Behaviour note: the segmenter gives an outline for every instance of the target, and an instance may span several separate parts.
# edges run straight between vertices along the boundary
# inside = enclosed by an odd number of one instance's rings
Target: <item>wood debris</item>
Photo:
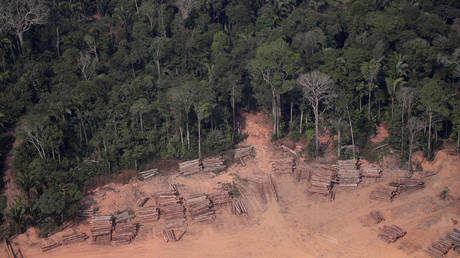
[[[159,169],[149,169],[151,170],[142,171],[138,173],[141,178],[145,181],[149,180],[151,179],[159,173],[158,170]]]
[[[137,224],[132,222],[126,222],[128,221],[117,224],[116,225],[112,233],[112,243],[123,244],[127,244],[131,242],[135,237],[137,233]]]
[[[174,230],[163,230],[162,232],[163,238],[165,242],[170,242],[170,241],[174,242],[177,241]]]
[[[397,187],[387,186],[380,186],[370,192],[370,196],[369,198],[373,200],[379,200],[390,201],[398,194],[398,190]]]
[[[233,199],[232,202],[232,214],[239,215],[248,213],[245,202],[241,199]]]
[[[460,231],[454,228],[451,233],[448,234],[447,237],[451,242],[452,240],[453,245],[456,247],[460,247]]]
[[[88,236],[83,232],[79,232],[81,233],[76,233],[64,235],[62,237],[62,241],[63,245],[65,245],[73,243],[82,242],[86,241],[87,238],[88,240]]]
[[[370,220],[375,224],[379,224],[380,222],[384,221],[384,218],[382,214],[378,211],[371,211],[369,215]]]
[[[215,218],[215,211],[216,210],[212,209],[212,204],[207,195],[203,193],[196,193],[198,194],[193,194],[189,196],[185,199],[186,201],[187,209],[190,213],[192,220],[196,222],[201,222],[205,221],[212,222]]]
[[[213,173],[221,171],[224,169],[225,169],[224,159],[221,157],[214,157],[210,158],[207,158],[202,160],[203,170],[205,172],[213,172]]]
[[[353,159],[349,160],[340,160],[337,162],[337,166],[338,170],[337,174],[339,186],[344,187],[357,187],[357,186],[361,181],[361,175],[359,169],[358,170],[357,160]]]
[[[423,189],[425,186],[424,182],[422,180],[410,178],[400,178],[398,183],[393,183],[394,185],[398,185],[398,189],[399,193],[410,193],[420,189]]]
[[[44,240],[43,240],[40,246],[40,247],[43,253],[44,252],[51,250],[60,246],[62,244],[56,240],[54,239],[48,238]]]
[[[308,190],[311,193],[317,193],[327,195],[329,196],[333,186],[333,182],[336,181],[337,174],[335,169],[330,166],[316,164],[311,168],[310,175],[310,186]]]
[[[191,160],[180,163],[179,164],[179,168],[180,174],[184,175],[185,176],[194,174],[199,173],[202,169],[202,164],[199,158],[194,160]]]
[[[292,174],[295,168],[296,162],[295,163],[295,158],[291,156],[287,156],[287,157],[275,159],[276,160],[272,160],[272,169],[274,173],[279,175],[282,174]]]
[[[113,219],[112,215],[93,215],[90,222],[90,230],[92,234],[92,239],[94,243],[103,244],[107,244],[110,242],[112,229],[113,229]]]
[[[84,218],[91,218],[94,214],[94,209],[90,208],[88,209],[82,209],[78,212],[78,216]]]
[[[14,249],[14,247],[12,243],[7,239],[5,239],[6,249],[6,253],[7,251],[8,258],[23,258],[23,255],[19,247],[16,252]]]
[[[143,207],[150,199],[149,197],[145,197],[145,198],[140,200],[137,204],[137,207]]]
[[[218,206],[225,205],[232,202],[232,197],[228,191],[218,190],[215,191],[210,193],[208,196],[214,206]]]
[[[254,148],[251,146],[247,146],[249,147],[244,147],[235,149],[234,152],[234,158],[236,159],[238,159],[243,158],[241,159],[249,158],[253,158],[255,155]]]
[[[386,225],[381,228],[378,237],[388,243],[392,243],[403,237],[406,233],[406,231],[395,225],[387,226]]]
[[[437,242],[433,243],[432,246],[424,250],[430,256],[435,258],[442,257],[449,252],[449,250],[453,248],[454,246],[454,244],[452,240],[448,238],[440,238]]]

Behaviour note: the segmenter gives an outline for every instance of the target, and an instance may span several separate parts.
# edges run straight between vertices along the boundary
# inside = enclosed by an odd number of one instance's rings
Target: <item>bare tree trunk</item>
[[[17,31],[16,33],[19,40],[20,46],[20,50],[22,54],[23,42],[23,32]]]
[[[180,135],[181,141],[181,142],[182,147],[184,145],[183,132],[182,126],[179,126]]]
[[[394,96],[391,96],[391,119],[393,122],[394,112]]]
[[[235,85],[233,82],[232,87],[232,110],[233,126],[233,134],[235,131],[236,123],[235,106]]]
[[[301,113],[299,126],[300,130],[299,128],[300,132],[300,134],[302,134],[302,130],[303,122],[302,124],[303,120],[302,122],[303,118],[303,112],[305,111],[301,110]]]
[[[401,157],[403,156],[404,150],[404,107],[403,105],[401,112]]]
[[[411,136],[409,146],[409,151],[408,166],[408,170],[411,171],[412,171],[411,157],[412,153],[413,143],[414,133],[411,132]]]
[[[198,117],[198,137],[199,141],[198,146],[198,156],[201,160],[201,125],[200,127],[201,121],[200,117]]]
[[[315,137],[316,135],[315,144],[316,144],[315,149],[316,155],[318,155],[319,145],[319,128],[318,130],[319,117],[318,110],[319,106],[319,102],[318,98],[316,98],[315,107],[314,105],[315,122]]]
[[[186,134],[187,138],[187,142],[188,150],[190,150],[190,136],[189,129],[188,120],[187,118],[186,127],[186,132],[187,130]]]
[[[156,66],[157,66],[158,80],[162,79],[161,78],[161,71],[160,64],[160,60],[155,60]]]
[[[281,105],[280,94],[278,94],[277,97],[277,139],[280,135],[280,121],[282,116],[281,115]]]
[[[370,120],[371,108],[371,84],[369,84],[368,87],[368,120]]]
[[[60,55],[60,40],[59,27],[56,27],[56,32],[57,36],[56,43],[56,47],[58,58]]]
[[[457,143],[456,152],[458,153],[460,149],[460,130],[458,130],[457,135]]]
[[[136,13],[139,13],[139,8],[137,0],[134,0],[136,9]]]
[[[290,124],[292,124],[293,116],[293,103],[291,100],[290,107]]]
[[[142,113],[139,113],[140,119],[140,123],[142,135],[144,133],[143,128],[143,124]]]
[[[338,123],[337,129],[338,133],[338,141],[337,143],[338,147],[337,152],[338,150],[337,154],[338,158],[340,158],[341,150],[341,133],[340,126],[341,118],[340,116]]]
[[[273,89],[272,91],[272,108],[274,123],[273,128],[273,132],[276,136],[277,134],[277,129],[276,131],[277,127],[276,124],[277,114],[276,101],[276,97]]]
[[[429,124],[428,139],[428,153],[431,154],[431,134],[432,118],[432,113],[430,109],[429,116]]]
[[[353,158],[355,159],[356,157],[355,152],[355,148],[354,137],[352,123],[348,107],[347,105],[347,111],[349,122],[350,129],[352,142],[353,148]]]

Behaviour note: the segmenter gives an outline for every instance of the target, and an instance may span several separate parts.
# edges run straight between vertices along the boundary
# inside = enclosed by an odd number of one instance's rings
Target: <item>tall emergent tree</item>
[[[329,100],[333,97],[332,90],[333,86],[333,82],[328,75],[315,70],[309,73],[303,74],[297,79],[297,83],[301,86],[304,92],[304,97],[308,100],[312,107],[314,112],[315,118],[315,148],[316,154],[318,154],[319,146],[319,141],[318,137],[319,131],[318,127],[319,119],[319,112],[321,105],[327,104]]]

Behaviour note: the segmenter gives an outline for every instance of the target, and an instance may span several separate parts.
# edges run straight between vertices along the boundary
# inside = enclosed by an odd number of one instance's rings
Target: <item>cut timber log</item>
[[[106,244],[110,242],[112,229],[113,229],[113,219],[112,215],[93,215],[90,222],[90,230],[92,234],[92,238],[95,243],[102,244]]]
[[[128,222],[124,222],[116,225],[114,230],[112,233],[112,243],[121,244],[127,244],[131,242],[135,237],[137,233],[137,225],[136,223]]]
[[[88,237],[85,233],[81,232],[80,233],[76,233],[65,235],[62,236],[62,241],[63,245],[65,245],[73,243],[82,242],[87,241],[85,240],[89,238]]]
[[[136,217],[136,221],[140,224],[143,224],[157,221],[159,218],[159,209],[155,206],[145,206],[137,209],[136,209],[135,213]]]
[[[224,205],[232,202],[232,197],[228,191],[225,191],[219,190],[213,192],[208,195],[213,205],[216,206]]]
[[[380,186],[370,192],[370,196],[369,198],[373,200],[378,200],[391,201],[398,193],[398,191],[396,187],[386,186]]]
[[[243,200],[239,199],[233,199],[232,202],[232,213],[236,215],[239,215],[248,213],[246,206]]]
[[[403,237],[406,233],[406,231],[395,225],[387,226],[386,225],[381,228],[378,237],[388,243],[392,243]]]
[[[339,186],[344,187],[357,187],[357,186],[361,181],[361,175],[357,165],[357,160],[353,159],[349,160],[340,160],[337,162],[337,166],[338,170],[337,175]]]
[[[272,169],[275,174],[292,174],[296,165],[295,158],[291,156],[287,156],[289,157],[280,158],[273,160],[272,161]]]
[[[179,168],[180,174],[185,175],[183,176],[199,173],[202,169],[202,164],[199,158],[194,160],[191,160],[180,163],[179,164]]]
[[[224,168],[225,170],[224,160],[220,157],[212,157],[214,158],[209,158],[203,159],[202,163],[204,172],[212,172],[214,173],[222,171]]]
[[[170,241],[174,242],[177,241],[174,230],[163,230],[162,232],[163,238],[165,242],[170,242]]]
[[[142,171],[138,173],[140,177],[142,177],[144,181],[150,180],[151,179],[159,173],[158,170],[159,169],[149,169],[151,170]]]
[[[384,218],[382,214],[378,211],[371,211],[369,215],[369,217],[373,222],[374,224],[378,224],[384,220]]]
[[[47,238],[49,239],[47,239],[43,240],[40,246],[42,252],[46,252],[55,248],[59,247],[62,244],[56,240]]]
[[[329,196],[334,182],[337,176],[336,171],[332,167],[324,165],[316,164],[311,168],[310,175],[310,186],[308,190],[311,193],[317,193],[327,195]]]
[[[417,190],[423,189],[425,186],[424,182],[422,180],[410,178],[400,178],[398,182],[397,183],[393,183],[394,185],[398,185],[398,189],[399,193],[409,193],[413,192]]]
[[[380,178],[381,176],[382,169],[380,167],[373,165],[365,167],[363,167],[361,169],[361,176],[365,177],[374,178]]]
[[[249,147],[244,147],[235,149],[234,152],[234,158],[236,159],[238,159],[243,158],[241,159],[248,158],[253,158],[255,155],[254,148],[251,146],[247,146]]]
[[[116,224],[123,222],[125,222],[133,218],[135,216],[131,215],[130,215],[128,211],[123,211],[125,212],[122,212],[118,214],[114,215],[114,219]]]
[[[211,222],[215,219],[215,210],[212,209],[212,204],[207,195],[203,193],[199,193],[197,194],[193,194],[187,197],[185,200],[187,207],[193,221],[198,222],[206,221]]]

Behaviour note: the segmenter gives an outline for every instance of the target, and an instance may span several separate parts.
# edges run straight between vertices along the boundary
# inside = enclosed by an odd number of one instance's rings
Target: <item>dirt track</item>
[[[392,176],[398,176],[398,171],[384,171],[385,179],[379,183],[361,184],[357,190],[338,190],[335,201],[330,203],[325,197],[307,194],[305,181],[297,184],[291,176],[275,177],[280,197],[279,203],[269,202],[266,206],[254,203],[249,206],[249,216],[237,216],[231,215],[228,208],[218,210],[216,222],[209,224],[196,224],[189,226],[187,233],[181,241],[174,243],[165,243],[160,237],[160,221],[152,227],[141,228],[138,236],[131,245],[119,246],[100,246],[83,243],[60,247],[45,253],[41,253],[38,240],[33,229],[17,237],[14,241],[26,257],[220,257],[426,257],[422,250],[453,228],[451,219],[460,220],[460,176],[458,172],[460,161],[457,157],[440,151],[433,163],[422,163],[425,168],[440,170],[439,174],[429,179],[425,189],[412,194],[402,195],[390,203],[369,200],[369,192],[378,185],[388,183]],[[162,183],[167,182],[181,184],[186,191],[208,191],[219,182],[230,182],[235,174],[244,179],[260,172],[269,173],[270,160],[273,150],[270,141],[271,134],[269,121],[262,114],[248,114],[246,118],[246,130],[248,137],[243,144],[253,145],[256,149],[256,159],[247,163],[246,167],[235,165],[217,177],[202,174],[189,177],[161,178],[145,183],[139,181],[129,185],[110,185],[112,190],[98,191],[95,198],[103,211],[112,212],[129,206],[136,200],[135,196],[156,191]],[[404,238],[393,244],[387,244],[377,238],[379,226],[395,223],[408,232]],[[378,226],[363,226],[361,219],[372,210],[380,210],[386,219]],[[447,185],[450,190],[451,200],[440,201],[439,194]],[[83,224],[75,228],[80,231],[88,231],[87,225]],[[447,257],[455,257],[452,250]]]

